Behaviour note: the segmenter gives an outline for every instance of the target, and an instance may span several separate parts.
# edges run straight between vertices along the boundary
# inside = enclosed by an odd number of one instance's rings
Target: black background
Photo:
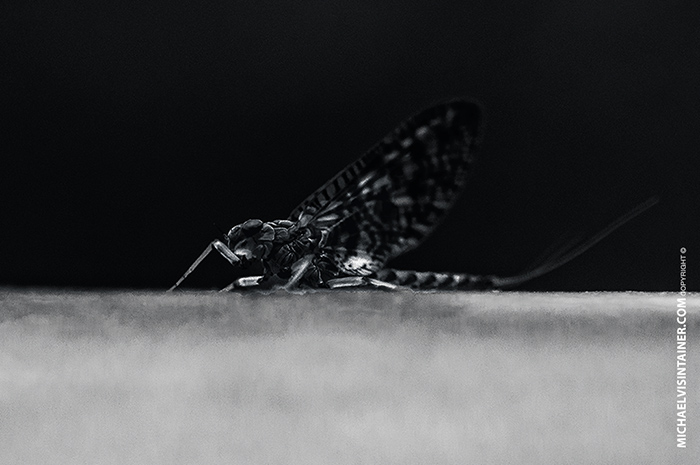
[[[510,275],[519,272],[562,235],[573,230],[593,232],[655,193],[662,202],[571,263],[522,287],[535,290],[678,290],[679,247],[687,246],[691,288],[700,289],[696,211],[700,114],[698,98],[698,19],[686,3],[663,1],[405,1],[305,2],[163,1],[83,2],[22,1],[0,7],[2,130],[0,285],[163,288],[170,286],[218,232],[250,218],[282,219],[304,198],[408,116],[437,101],[464,95],[478,100],[486,110],[486,134],[480,164],[466,192],[446,222],[424,245],[393,263],[404,268]],[[237,275],[219,256],[210,258],[190,281],[190,286],[225,286]]]

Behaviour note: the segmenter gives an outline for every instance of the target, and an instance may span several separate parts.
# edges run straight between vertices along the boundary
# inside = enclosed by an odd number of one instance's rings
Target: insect
[[[251,219],[233,227],[221,240],[213,240],[171,289],[176,289],[210,252],[215,250],[235,267],[245,268],[257,262],[262,264],[263,275],[239,278],[221,291],[248,287],[298,289],[357,287],[432,289],[474,289],[509,288],[549,272],[581,254],[612,231],[657,202],[656,198],[649,199],[586,241],[569,243],[517,276],[506,277],[396,270],[385,267],[390,260],[420,245],[444,218],[463,189],[475,162],[482,135],[482,112],[477,104],[464,100],[452,100],[429,108],[406,120],[360,158],[346,167],[297,206],[286,219],[265,222],[258,219]]]

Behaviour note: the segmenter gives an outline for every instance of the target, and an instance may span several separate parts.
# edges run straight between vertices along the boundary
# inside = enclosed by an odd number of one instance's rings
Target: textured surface
[[[0,295],[0,463],[183,464],[235,463],[272,464],[658,463],[693,463],[699,447],[678,452],[674,447],[675,294],[386,293],[382,292],[341,292],[294,295],[183,293],[77,293],[6,291]],[[689,299],[689,382],[696,393],[700,382],[699,297]],[[690,416],[700,411],[696,396],[689,407]]]

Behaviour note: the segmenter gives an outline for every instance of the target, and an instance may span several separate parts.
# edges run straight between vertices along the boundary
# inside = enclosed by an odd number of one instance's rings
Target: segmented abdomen
[[[482,290],[495,288],[494,278],[490,276],[483,276],[459,273],[449,273],[427,272],[412,271],[391,269],[381,269],[377,274],[377,279],[386,282],[400,286],[423,290]]]

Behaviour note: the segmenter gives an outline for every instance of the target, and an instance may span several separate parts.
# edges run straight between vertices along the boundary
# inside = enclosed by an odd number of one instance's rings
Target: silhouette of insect
[[[234,266],[244,268],[255,262],[262,263],[264,275],[240,278],[222,290],[251,287],[296,289],[368,286],[382,288],[408,287],[415,289],[467,289],[510,288],[551,271],[579,255],[617,228],[656,203],[658,199],[654,197],[641,204],[586,241],[569,243],[519,275],[507,277],[397,270],[385,267],[388,261],[420,245],[447,214],[462,190],[474,163],[481,137],[481,109],[477,104],[463,100],[453,100],[431,107],[406,120],[360,158],[346,167],[293,210],[287,219],[264,222],[258,219],[251,219],[234,227],[220,240],[213,240],[171,289],[177,288],[211,251],[215,250]]]

